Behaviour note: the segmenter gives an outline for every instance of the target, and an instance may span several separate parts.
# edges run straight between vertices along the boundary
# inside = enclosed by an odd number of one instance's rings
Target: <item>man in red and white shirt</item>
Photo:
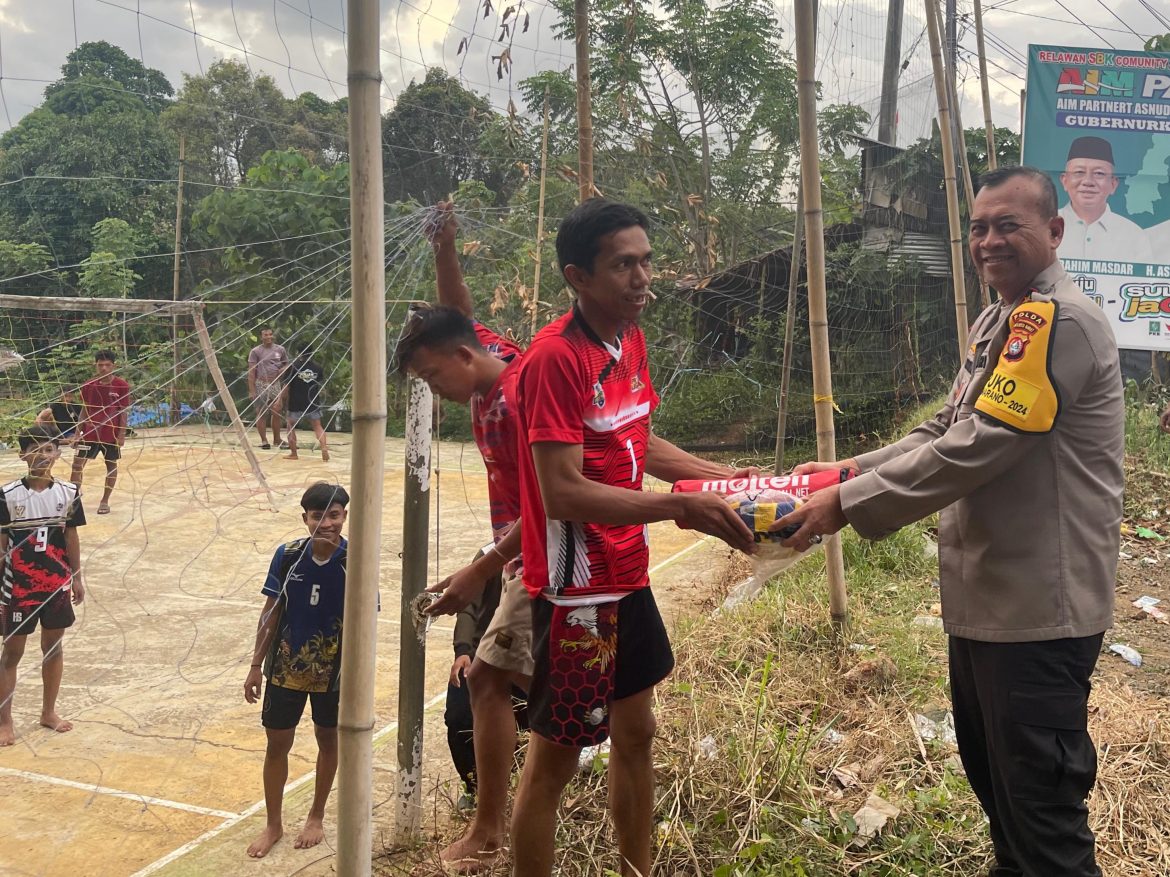
[[[104,456],[106,475],[103,495],[96,512],[101,516],[110,512],[109,500],[117,482],[118,466],[126,436],[128,411],[130,404],[130,385],[122,377],[115,375],[116,359],[113,351],[101,350],[95,354],[96,377],[82,385],[80,392],[84,410],[79,428],[80,439],[72,464],[71,481],[80,488],[85,464],[100,453]]]
[[[575,771],[580,748],[612,738],[609,766],[610,793],[623,875],[650,874],[653,795],[653,689],[674,667],[669,640],[649,587],[647,523],[679,519],[748,553],[754,551],[753,535],[721,496],[709,493],[643,493],[644,473],[666,480],[730,477],[741,473],[690,455],[653,434],[649,419],[659,400],[650,380],[646,343],[637,322],[650,299],[651,255],[646,215],[628,205],[593,198],[576,207],[562,222],[555,244],[563,275],[578,296],[574,308],[539,333],[524,356],[519,375],[521,520],[525,586],[533,599],[533,679],[529,694],[530,743],[511,822],[515,876],[552,874],[557,809],[564,787]]]
[[[470,696],[477,800],[476,812],[463,835],[439,853],[442,864],[459,873],[473,873],[491,866],[506,847],[506,805],[517,737],[512,690],[527,691],[532,671],[530,602],[518,574],[520,544],[519,443],[515,402],[521,352],[516,344],[473,319],[473,300],[462,276],[455,244],[457,225],[450,202],[435,207],[436,224],[431,231],[440,307],[416,309],[399,342],[396,357],[400,369],[426,380],[435,394],[452,401],[470,404],[474,439],[487,469],[492,541],[471,563],[429,590],[443,593],[430,609],[432,614],[456,613],[482,594],[488,581],[504,573],[498,602],[472,656],[458,656],[452,668],[449,707],[459,698]]]

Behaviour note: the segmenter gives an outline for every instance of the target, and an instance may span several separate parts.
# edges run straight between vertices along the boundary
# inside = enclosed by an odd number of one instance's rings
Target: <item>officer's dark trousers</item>
[[[959,752],[970,783],[988,817],[998,866],[991,873],[1002,877],[1095,877],[1102,875],[1095,862],[1094,837],[1088,826],[1085,800],[1095,781],[1097,764],[1095,748],[1087,730],[1087,704],[1091,674],[1099,654],[1103,634],[1088,637],[1024,643],[991,643],[951,637],[949,645],[951,693]]]

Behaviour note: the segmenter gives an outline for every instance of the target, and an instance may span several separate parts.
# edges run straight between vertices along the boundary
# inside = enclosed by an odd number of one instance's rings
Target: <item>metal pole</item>
[[[790,264],[783,357],[777,421],[777,434],[775,454],[775,474],[784,472],[787,409],[789,404],[789,391],[794,341],[794,329],[802,252],[804,227],[803,206],[803,185],[798,183],[796,206],[796,221],[794,227],[794,238]]]
[[[578,151],[579,201],[583,202],[593,196],[594,190],[593,155],[593,133],[591,103],[591,80],[590,76],[588,0],[574,0],[575,16],[575,39],[576,55],[578,135],[579,143]]]
[[[183,207],[183,187],[185,163],[185,135],[180,135],[174,247],[172,300],[176,302],[179,300],[180,285],[182,213]],[[178,387],[179,365],[179,355],[178,340],[179,336],[178,317],[177,313],[172,315],[173,372],[171,390],[171,424],[179,423],[179,392]]]
[[[829,354],[824,235],[817,121],[815,64],[817,0],[796,0],[794,13],[796,22],[797,84],[799,115],[801,176],[805,202],[804,209],[807,257],[810,345],[812,353],[814,403],[818,456],[823,462],[836,460],[831,368]],[[840,535],[836,534],[824,540],[831,618],[839,633],[847,624],[847,600]]]
[[[219,366],[209,334],[202,316],[199,312],[195,310],[193,317],[197,336],[206,362],[222,402],[229,417],[254,476],[266,492],[271,506],[276,509],[276,501],[253,450],[233,398]]]
[[[939,124],[946,193],[952,267],[952,279],[954,287],[956,322],[960,363],[966,353],[969,327],[967,309],[962,235],[958,202],[957,185],[947,82],[943,66],[937,5],[937,0],[925,0],[925,7],[939,117]]]
[[[379,0],[348,0],[348,79],[352,250],[352,331],[353,380],[348,569],[343,623],[344,637],[341,659],[341,695],[338,728],[339,757],[337,873],[343,877],[365,877],[372,872],[372,768],[378,587],[380,576],[386,401],[386,355],[383,234],[384,224],[380,102]]]
[[[421,824],[422,806],[422,778],[421,773],[425,671],[425,628],[420,630],[415,620],[414,601],[425,589],[427,578],[430,483],[430,464],[433,398],[426,382],[410,377],[406,425],[406,469],[404,494],[398,720],[397,743],[398,770],[397,801],[394,839],[396,844],[403,845],[416,839]]]
[[[901,65],[901,38],[903,23],[904,0],[889,0],[879,120],[878,138],[881,142],[896,145],[897,87]]]
[[[549,91],[546,86],[544,97],[541,166],[539,187],[538,218],[536,241],[534,288],[531,321],[531,337],[535,336],[537,329],[542,263],[542,246],[544,238],[544,223],[546,184],[548,157],[548,143],[550,112]]]
[[[981,0],[974,0],[974,15],[976,31],[977,49],[980,75],[984,120],[988,149],[988,170],[996,170],[997,162],[994,127],[992,119],[983,24]]]

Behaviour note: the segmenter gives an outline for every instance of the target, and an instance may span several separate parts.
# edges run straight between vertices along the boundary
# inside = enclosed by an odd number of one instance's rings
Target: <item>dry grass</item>
[[[674,633],[678,667],[659,691],[656,766],[658,783],[656,876],[783,877],[846,875],[981,875],[991,861],[985,821],[950,747],[920,738],[911,721],[915,713],[946,706],[945,638],[940,631],[908,624],[936,599],[930,584],[935,564],[922,553],[923,528],[909,528],[877,546],[846,539],[854,626],[843,641],[829,623],[820,560],[804,561],[754,603],[721,616],[703,615]],[[1092,729],[1101,753],[1099,781],[1090,805],[1103,869],[1112,877],[1148,877],[1170,873],[1170,791],[1166,699],[1099,681],[1092,699]],[[619,867],[606,811],[604,765],[592,774],[580,777],[566,793],[558,839],[558,874],[568,877],[599,877]],[[855,849],[856,826],[851,816],[875,792],[901,811],[869,845]],[[436,874],[434,848],[397,862],[381,861],[384,874]],[[712,596],[712,605],[744,571],[735,568]]]

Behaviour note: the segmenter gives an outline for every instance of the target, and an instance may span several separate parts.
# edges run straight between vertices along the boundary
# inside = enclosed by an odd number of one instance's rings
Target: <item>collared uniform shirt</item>
[[[1124,430],[1123,390],[1115,341],[1105,316],[1056,261],[1034,280],[1032,294],[1014,308],[1000,301],[984,310],[971,329],[968,355],[941,410],[898,442],[856,458],[863,473],[841,486],[842,509],[849,523],[865,538],[881,538],[940,509],[939,556],[944,628],[949,634],[987,642],[1024,642],[1093,635],[1111,627],[1122,514]],[[1008,361],[1030,355],[1013,328],[1026,302],[1056,303],[1045,364],[1054,393],[1055,412],[1048,430],[1027,432],[1011,426],[1009,417],[990,417],[981,403]]]
[[[1059,214],[1065,221],[1064,237],[1058,249],[1058,256],[1063,259],[1086,259],[1124,261],[1148,263],[1154,261],[1146,231],[1130,220],[1113,213],[1107,206],[1104,214],[1096,221],[1088,224],[1076,214],[1070,203],[1060,209]]]

